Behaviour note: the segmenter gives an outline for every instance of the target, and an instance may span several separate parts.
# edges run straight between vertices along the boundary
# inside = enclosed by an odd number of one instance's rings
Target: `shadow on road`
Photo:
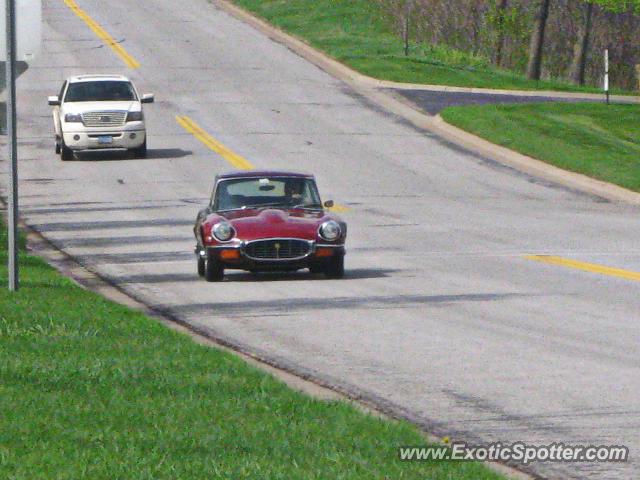
[[[221,315],[243,315],[253,312],[260,312],[264,315],[285,313],[289,314],[301,311],[320,311],[328,309],[337,309],[341,310],[354,309],[404,309],[408,308],[419,309],[429,305],[447,305],[464,303],[493,302],[526,297],[527,295],[515,293],[478,293],[476,294],[429,295],[400,295],[365,297],[361,296],[322,298],[288,298],[285,305],[278,301],[264,300],[246,300],[242,301],[179,305],[169,309],[174,315],[199,315],[209,313],[213,311]]]
[[[147,153],[147,159],[161,159],[180,158],[193,155],[192,151],[183,150],[178,148],[171,148],[169,149],[149,149]]]
[[[194,152],[186,150],[183,150],[179,148],[170,148],[168,149],[148,149],[147,154],[145,158],[132,158],[129,152],[121,150],[82,151],[82,152],[76,153],[74,160],[81,161],[98,161],[102,162],[109,161],[137,160],[142,161],[146,160],[169,159],[176,159],[191,156]]]
[[[132,220],[110,221],[111,220],[103,221],[67,222],[39,223],[32,224],[31,227],[41,233],[56,232],[63,232],[68,231],[73,232],[94,230],[117,229],[139,229],[149,227],[169,227],[173,228],[186,227],[193,227],[194,222],[190,220],[178,220],[170,218],[168,219]]]
[[[326,277],[321,274],[312,274],[305,270],[294,272],[276,272],[254,273],[227,271],[225,279],[230,282],[262,282],[266,281],[270,282],[285,281],[326,281]],[[115,277],[110,280],[119,283],[134,284],[151,284],[192,282],[196,281],[205,283],[206,282],[197,275],[194,262],[193,274],[187,273],[147,274]],[[339,281],[373,278],[385,278],[400,270],[368,269],[352,269],[345,272],[345,278]]]
[[[274,281],[308,281],[327,280],[323,274],[311,274],[306,269],[294,272],[259,272],[253,273],[238,271],[240,272],[229,271],[225,277],[228,281],[239,282]],[[379,269],[351,269],[347,268],[345,271],[345,277],[339,281],[362,279],[381,278],[388,277],[401,270]]]

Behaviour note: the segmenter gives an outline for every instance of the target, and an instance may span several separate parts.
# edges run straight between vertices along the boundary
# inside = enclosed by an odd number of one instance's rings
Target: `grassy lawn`
[[[640,105],[571,104],[561,103],[545,103],[525,105],[494,105],[448,108],[440,114],[448,122],[497,144],[501,145],[567,170],[577,172],[640,192]]]
[[[524,76],[505,70],[496,69],[485,59],[443,47],[432,47],[424,45],[413,45],[409,57],[404,57],[402,41],[399,36],[392,33],[381,15],[379,8],[369,0],[232,0],[238,5],[254,13],[280,28],[305,40],[314,47],[323,51],[352,68],[375,78],[400,82],[472,87],[533,90],[600,91],[592,88],[579,87],[565,83],[544,81],[538,82],[527,80]]]
[[[364,414],[346,403],[319,401],[293,391],[280,382],[227,353],[199,345],[139,313],[113,303],[80,288],[35,257],[22,255],[22,289],[15,295],[7,292],[6,233],[0,222],[0,478],[9,480],[58,479],[149,479],[351,479],[502,479],[477,463],[401,463],[397,458],[397,446],[423,444],[421,434],[409,424],[381,420]]]

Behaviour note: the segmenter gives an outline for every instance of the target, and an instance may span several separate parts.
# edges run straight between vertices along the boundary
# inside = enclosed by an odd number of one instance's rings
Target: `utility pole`
[[[17,154],[17,137],[16,126],[17,120],[16,105],[16,13],[15,0],[6,0],[6,79],[7,101],[6,105],[7,111],[7,145],[9,161],[8,226],[8,266],[9,282],[8,286],[10,291],[17,291],[19,287],[18,252],[17,244],[18,230],[17,226],[18,218],[18,189]]]

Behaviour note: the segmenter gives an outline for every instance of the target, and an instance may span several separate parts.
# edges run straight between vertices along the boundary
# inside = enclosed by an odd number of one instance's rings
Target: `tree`
[[[640,0],[585,0],[583,20],[578,31],[578,36],[574,48],[574,52],[573,59],[569,74],[570,79],[575,83],[583,86],[585,82],[585,72],[592,26],[593,11],[594,5],[598,5],[604,10],[612,12],[622,12],[631,10],[640,15]]]
[[[413,0],[404,0],[403,13],[404,18],[402,22],[403,24],[403,33],[404,51],[404,55],[407,56],[409,55],[409,47],[410,29],[410,25],[411,15],[413,7]]]
[[[569,76],[572,81],[579,85],[584,85],[585,81],[585,73],[588,50],[592,24],[593,10],[594,4],[588,1],[584,7],[583,21],[578,32],[578,37],[574,46],[574,54]]]
[[[496,65],[501,66],[502,62],[502,58],[504,46],[505,34],[505,14],[508,4],[508,0],[499,0],[495,10],[497,10],[496,15],[497,16],[496,23],[497,34],[496,45]]]
[[[534,80],[539,80],[541,76],[541,68],[543,55],[545,31],[549,14],[550,0],[540,0],[536,13],[534,24],[534,28],[531,37],[529,51],[529,60],[527,70],[527,78]]]

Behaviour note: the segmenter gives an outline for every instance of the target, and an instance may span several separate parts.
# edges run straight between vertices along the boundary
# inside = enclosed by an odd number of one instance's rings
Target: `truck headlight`
[[[129,111],[127,115],[126,122],[141,121],[143,121],[144,117],[142,111]]]
[[[81,123],[83,122],[81,114],[66,114],[65,117],[65,122],[70,123]]]

